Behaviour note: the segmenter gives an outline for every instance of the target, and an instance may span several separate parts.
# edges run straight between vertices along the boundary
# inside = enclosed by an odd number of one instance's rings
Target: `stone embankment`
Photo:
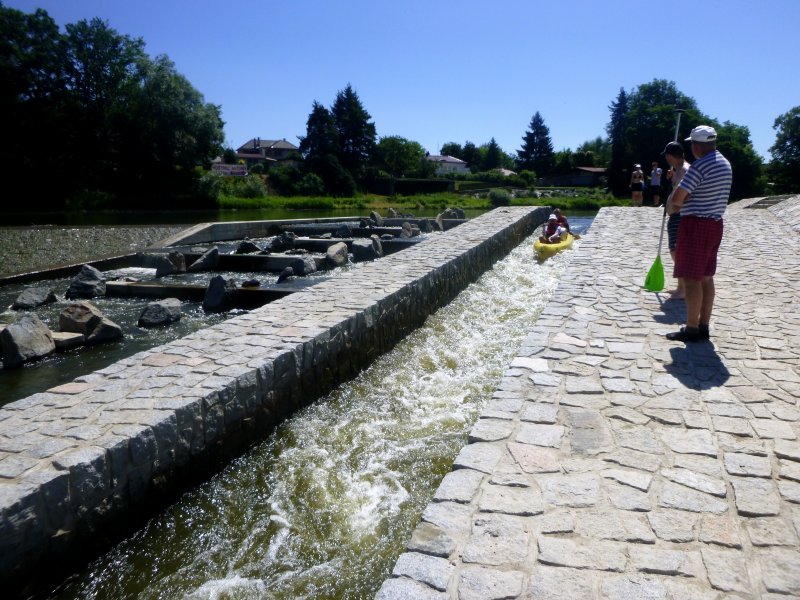
[[[751,209],[754,199],[729,206],[716,283],[716,298],[710,341],[685,345],[664,339],[684,322],[684,303],[642,290],[643,280],[655,257],[662,212],[645,208],[602,209],[581,244],[553,297],[504,374],[500,384],[428,507],[388,579],[377,594],[377,599],[586,599],[787,600],[800,595],[800,240],[800,195],[764,209]],[[753,231],[770,231],[769,243],[753,244]],[[668,282],[672,282],[669,254],[663,253]],[[619,223],[625,223],[625,240],[619,241]]]
[[[202,331],[136,355],[52,389],[0,407],[0,579],[18,587],[27,583],[39,565],[65,564],[117,529],[128,527],[157,503],[266,435],[277,422],[354,374],[405,336],[533,232],[547,218],[546,208],[510,207],[492,211],[395,254],[364,265],[336,279],[323,282]]]

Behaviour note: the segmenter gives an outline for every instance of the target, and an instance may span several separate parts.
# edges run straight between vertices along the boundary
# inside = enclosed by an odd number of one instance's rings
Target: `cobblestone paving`
[[[800,240],[800,196],[765,210],[749,210],[744,202],[729,207],[721,251],[711,342],[683,345],[663,338],[683,322],[684,304],[641,289],[655,255],[661,213],[650,209],[615,208],[602,211],[585,237],[552,300],[522,346],[430,504],[377,598],[528,599],[799,599],[800,595]],[[635,233],[626,245],[614,240],[619,223]],[[753,245],[755,231],[769,232],[774,243]],[[668,285],[672,283],[670,255],[664,254]]]

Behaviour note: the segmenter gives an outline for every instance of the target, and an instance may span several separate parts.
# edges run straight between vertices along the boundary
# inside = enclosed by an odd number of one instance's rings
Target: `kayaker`
[[[674,213],[680,210],[681,218],[678,234],[674,272],[675,277],[684,279],[687,318],[686,325],[676,332],[665,334],[668,340],[690,342],[710,339],[710,322],[715,295],[714,276],[716,271],[718,250],[723,236],[723,218],[728,202],[732,181],[732,171],[730,163],[716,148],[717,133],[713,127],[702,125],[694,128],[686,141],[691,142],[691,150],[697,160],[691,164],[678,187],[672,195],[672,205],[668,212]]]
[[[567,219],[560,209],[556,208],[553,212],[557,219],[558,224],[566,230],[566,232],[571,233],[570,227]]]
[[[562,225],[559,225],[556,214],[549,214],[548,221],[544,228],[543,234],[539,239],[542,244],[553,244],[561,241],[561,236],[568,232]]]

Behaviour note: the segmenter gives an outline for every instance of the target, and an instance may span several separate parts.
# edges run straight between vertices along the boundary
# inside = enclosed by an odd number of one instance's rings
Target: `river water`
[[[503,372],[555,289],[572,253],[564,252],[539,265],[533,257],[530,238],[359,376],[284,422],[271,436],[207,482],[189,492],[139,530],[51,593],[51,598],[141,599],[372,598],[392,568],[440,481],[447,472]],[[592,219],[576,219],[576,225],[588,226]]]

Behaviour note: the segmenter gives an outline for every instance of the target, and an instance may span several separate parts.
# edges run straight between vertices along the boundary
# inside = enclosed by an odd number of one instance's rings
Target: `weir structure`
[[[133,356],[59,386],[0,407],[0,578],[8,589],[23,591],[45,563],[49,573],[65,572],[186,489],[265,436],[283,419],[353,376],[421,324],[546,221],[548,207],[501,207],[384,258],[365,264],[336,279],[321,282],[215,326]],[[220,225],[228,233],[232,224]]]

